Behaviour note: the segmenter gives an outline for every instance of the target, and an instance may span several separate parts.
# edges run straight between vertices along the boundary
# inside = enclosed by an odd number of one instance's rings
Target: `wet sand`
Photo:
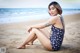
[[[28,36],[28,34],[27,30],[28,26],[36,24],[43,22],[44,22],[49,19],[41,20],[37,20],[26,22],[13,23],[7,24],[0,24],[0,47],[6,47],[7,51],[7,53],[80,53],[80,13],[77,14],[67,15],[64,16],[65,25],[66,29],[64,37],[64,40],[62,45],[61,50],[57,51],[49,51],[45,50],[38,40],[35,41],[33,45],[29,46],[28,45],[26,49],[16,49],[16,47],[20,45]],[[45,28],[48,29],[49,31],[49,28]]]

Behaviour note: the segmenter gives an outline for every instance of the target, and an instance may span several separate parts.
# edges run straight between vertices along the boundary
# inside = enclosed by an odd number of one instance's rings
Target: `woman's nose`
[[[52,13],[54,11],[51,10],[50,12]]]
[[[50,10],[50,12],[53,12],[53,10]]]

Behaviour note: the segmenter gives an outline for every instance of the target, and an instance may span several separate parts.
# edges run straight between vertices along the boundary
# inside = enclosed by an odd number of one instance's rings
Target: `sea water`
[[[9,23],[21,22],[25,21],[36,20],[43,19],[50,18],[50,15],[48,13],[48,9],[46,8],[0,8],[0,24]],[[80,9],[63,9],[63,14],[61,15],[64,15],[76,13],[80,13]]]

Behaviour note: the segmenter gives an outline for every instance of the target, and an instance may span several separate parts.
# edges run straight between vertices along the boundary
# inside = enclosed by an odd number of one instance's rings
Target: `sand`
[[[27,30],[28,26],[35,24],[42,23],[40,22],[44,22],[49,19],[41,20],[37,20],[26,22],[13,23],[7,24],[0,24],[0,48],[3,47],[5,47],[7,50],[6,49],[7,53],[80,53],[80,13],[76,13],[78,14],[65,15],[64,18],[66,30],[65,32],[64,39],[61,49],[62,50],[56,51],[49,51],[45,50],[38,40],[35,41],[33,45],[29,46],[28,45],[26,49],[16,49],[16,47],[20,45],[28,36],[28,34]],[[48,27],[47,29],[49,29]]]

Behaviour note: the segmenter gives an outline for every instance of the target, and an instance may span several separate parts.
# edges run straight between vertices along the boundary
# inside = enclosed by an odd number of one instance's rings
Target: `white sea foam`
[[[3,8],[5,9],[0,9],[0,24],[7,23],[21,22],[26,21],[34,20],[43,19],[50,18],[50,14],[49,16],[48,12],[46,8],[37,8],[33,9],[35,8],[31,9],[32,8],[28,9],[15,9],[13,8],[9,9]],[[80,13],[80,10],[63,10],[63,14],[61,15],[64,15],[76,13]]]

